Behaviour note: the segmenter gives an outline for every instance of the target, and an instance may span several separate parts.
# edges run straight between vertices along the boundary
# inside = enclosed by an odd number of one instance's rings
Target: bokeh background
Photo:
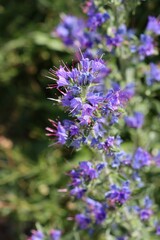
[[[66,221],[69,212],[74,213],[74,204],[69,201],[64,193],[60,193],[57,189],[65,187],[67,180],[67,172],[75,162],[89,157],[90,153],[88,149],[83,149],[79,152],[75,153],[70,149],[63,148],[58,146],[48,147],[51,142],[45,135],[45,127],[48,126],[48,118],[55,119],[58,117],[62,119],[65,117],[62,109],[55,106],[46,98],[53,97],[53,92],[45,88],[51,81],[44,76],[48,75],[48,69],[54,66],[59,66],[61,59],[69,65],[72,64],[73,56],[71,51],[62,44],[60,40],[52,37],[51,33],[60,20],[60,14],[63,13],[81,16],[80,0],[12,0],[8,1],[4,0],[0,0],[0,105],[1,109],[0,120],[0,226],[0,239],[11,240],[17,239],[18,240],[25,239],[31,229],[35,228],[35,222],[45,226],[49,229],[54,227],[70,229],[72,224]],[[148,15],[153,15],[157,16],[160,12],[160,5],[159,0],[149,0],[143,2],[134,14],[132,14],[130,23],[133,27],[138,25],[140,31],[144,28]]]

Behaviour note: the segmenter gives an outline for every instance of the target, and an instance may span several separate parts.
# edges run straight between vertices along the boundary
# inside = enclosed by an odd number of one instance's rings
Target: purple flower
[[[97,170],[97,168],[93,168],[92,163],[88,161],[84,161],[79,163],[79,167],[78,168],[71,171],[70,172],[69,174],[71,178],[71,182],[70,187],[72,188],[70,192],[70,193],[78,198],[82,198],[84,195],[86,191],[86,188],[84,188],[85,184],[94,179],[97,178],[100,172],[100,171]]]
[[[146,208],[142,209],[139,211],[139,216],[142,221],[148,220],[153,213],[154,212],[150,209]]]
[[[84,30],[85,24],[83,20],[78,18],[74,16],[66,16],[66,15],[62,17],[62,21],[58,26],[55,31],[55,34],[62,39],[63,42],[68,46],[73,46],[71,45],[79,46],[79,42],[78,40],[81,35],[82,35]],[[54,36],[54,33],[53,34]]]
[[[156,230],[156,235],[160,236],[160,225],[157,225]]]
[[[79,199],[83,197],[86,191],[86,189],[78,187],[73,188],[70,192],[70,194],[78,198]]]
[[[82,107],[82,102],[81,98],[77,97],[78,98],[73,98],[70,102],[70,108],[72,109],[71,112],[74,113],[78,113],[80,109],[81,111]]]
[[[141,220],[144,221],[149,219],[153,213],[152,208],[151,210],[152,202],[151,200],[147,195],[144,199],[143,208],[141,208],[137,206],[134,207],[135,210],[138,214]]]
[[[96,93],[90,92],[90,94],[89,92],[87,96],[87,100],[92,106],[96,106],[103,101],[103,97],[99,94],[101,93]]]
[[[123,96],[126,98],[124,99],[128,99],[128,100],[132,98],[134,96],[135,90],[135,84],[133,83],[129,83],[131,84],[127,84],[125,88],[124,90],[123,88]]]
[[[96,83],[101,83],[103,78],[109,75],[111,71],[112,70],[107,67],[102,59],[94,59],[96,60],[92,60],[91,63],[92,71],[91,71],[94,76],[94,78],[93,82]]]
[[[67,133],[63,125],[59,122],[58,123],[58,124],[52,120],[49,120],[54,128],[53,129],[48,127],[45,129],[50,133],[45,134],[48,136],[52,136],[57,137],[58,141],[58,143],[63,144],[65,144],[67,140]]]
[[[98,172],[98,173],[102,173],[101,172],[107,165],[107,163],[103,162],[98,164],[97,164],[96,168]]]
[[[85,57],[89,57],[91,60],[93,57],[93,52],[95,51],[92,51],[92,47],[96,44],[100,43],[102,40],[101,35],[99,33],[91,31],[87,31],[87,30],[83,32],[84,33],[80,35],[78,40],[79,42],[80,47],[81,49],[85,49],[84,55]]]
[[[64,108],[65,106],[75,121],[70,122],[64,121],[62,125],[60,122],[56,123],[54,121],[50,121],[54,128],[47,128],[48,136],[56,136],[58,140],[58,143],[67,144],[75,148],[79,148],[83,144],[94,146],[99,149],[103,149],[104,146],[106,149],[111,148],[110,143],[109,143],[111,139],[106,140],[105,145],[101,140],[106,132],[105,126],[108,126],[118,121],[119,116],[121,115],[122,109],[130,97],[130,91],[128,94],[127,89],[121,90],[119,86],[109,90],[106,88],[104,78],[110,73],[110,69],[107,68],[104,63],[101,59],[91,60],[86,58],[82,58],[78,67],[73,68],[70,70],[66,67],[61,67],[57,71],[53,71],[57,79],[57,88],[62,94],[57,101],[61,103]],[[114,144],[118,145],[118,138],[114,139]]]
[[[98,174],[97,176],[97,171],[92,167],[92,163],[91,162],[83,161],[84,162],[80,162],[79,167],[81,169],[81,173],[83,176],[87,176],[91,179],[97,178]]]
[[[78,78],[78,81],[79,85],[83,85],[84,86],[89,85],[91,82],[92,84],[92,82],[94,78],[89,72],[82,72]]]
[[[146,151],[143,149],[139,147],[136,151],[134,157],[132,164],[132,167],[135,169],[139,169],[145,166],[146,166],[150,165],[151,161],[150,161],[151,159],[150,154]]]
[[[144,120],[144,115],[140,112],[134,112],[134,115],[132,116],[125,117],[124,119],[127,125],[132,128],[141,128],[143,124]]]
[[[101,138],[106,134],[105,123],[105,118],[102,117],[102,118],[96,120],[96,121],[93,127],[94,135],[96,138],[97,143],[95,144],[99,144],[98,138],[100,137]]]
[[[67,136],[65,128],[64,128],[60,122],[58,122],[57,130],[58,142],[61,144],[65,144],[67,139]]]
[[[69,79],[68,76],[67,71],[63,68],[65,67],[60,66],[60,67],[56,72],[57,78],[58,76],[57,85],[59,87],[63,87],[68,85],[69,84],[68,79]]]
[[[149,16],[148,20],[147,29],[148,30],[156,34],[156,35],[160,35],[160,19],[155,18],[157,17]]]
[[[140,57],[142,60],[147,56],[153,55],[155,51],[154,47],[153,38],[151,36],[143,34],[142,33],[140,37],[141,43],[141,44],[138,48],[138,52],[140,56]]]
[[[131,30],[127,31],[127,28],[125,24],[123,24],[119,26],[117,30],[113,28],[112,31],[112,36],[108,36],[107,34],[106,38],[106,42],[107,46],[112,47],[117,47],[121,46],[125,39],[126,37],[127,39],[132,37],[133,35],[133,31]]]
[[[69,130],[70,130],[70,134],[71,136],[75,136],[79,134],[79,129],[76,125],[72,125]]]
[[[109,203],[111,206],[115,206],[116,203],[123,204],[128,200],[131,194],[131,192],[129,186],[129,182],[127,181],[125,182],[124,182],[121,188],[116,185],[115,184],[110,186],[110,191],[105,194],[105,198],[108,199]]]
[[[86,104],[83,105],[81,116],[77,118],[80,120],[81,125],[86,125],[90,124],[94,115],[93,115],[95,108],[91,106],[92,105],[86,103]]]
[[[133,172],[133,173],[132,177],[134,181],[136,181],[139,188],[143,187],[144,185],[144,183],[143,183],[141,178],[138,173],[139,172]]]
[[[160,82],[160,69],[156,64],[152,63],[150,63],[150,71],[146,73],[146,81],[148,85],[150,85],[157,81],[158,82]]]
[[[75,219],[78,225],[81,229],[87,229],[89,226],[91,222],[91,219],[87,216],[81,213],[82,214],[77,214],[75,217]]]
[[[51,240],[59,240],[61,236],[61,231],[60,230],[52,229],[50,233]]]
[[[125,151],[120,151],[118,152],[114,152],[116,153],[112,154],[113,158],[113,160],[111,164],[112,167],[115,168],[119,167],[121,165],[125,165],[123,166],[127,165],[130,165],[131,163],[131,155],[124,152]]]
[[[99,13],[94,13],[94,14],[89,16],[88,23],[88,27],[92,30],[96,30],[97,28],[98,27],[99,27],[111,17],[107,14],[109,13],[101,13],[97,12]]]
[[[156,166],[160,167],[160,150],[159,153],[158,152],[157,157],[156,155],[153,159],[155,162]]]
[[[106,42],[107,46],[119,47],[123,41],[123,39],[122,35],[118,34],[116,34],[115,37],[106,36]]]
[[[90,198],[88,198],[86,199],[87,207],[87,212],[92,216],[93,214],[94,218],[96,224],[100,224],[105,220],[107,215],[106,214],[106,210],[105,206],[101,203]]]
[[[42,231],[39,230],[35,231],[37,230],[33,230],[32,232],[32,236],[27,240],[44,240],[44,235]]]

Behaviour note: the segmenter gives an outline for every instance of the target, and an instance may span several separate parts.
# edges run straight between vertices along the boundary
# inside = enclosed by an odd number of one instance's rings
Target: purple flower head
[[[79,85],[83,85],[84,86],[89,85],[91,82],[92,84],[92,82],[94,78],[89,72],[82,72],[78,78],[78,81]]]
[[[144,221],[149,219],[153,213],[152,208],[151,210],[152,202],[151,200],[147,195],[144,199],[143,208],[141,208],[137,206],[136,205],[135,210],[138,214],[141,220]]]
[[[139,169],[145,166],[146,166],[150,165],[151,161],[150,161],[151,159],[150,154],[146,151],[143,149],[139,147],[136,151],[134,157],[132,164],[132,167],[135,169]]]
[[[141,43],[141,44],[138,48],[138,52],[140,56],[141,59],[143,60],[146,56],[150,56],[154,54],[155,50],[154,47],[153,38],[151,36],[143,34],[142,33],[140,37]]]
[[[87,101],[93,106],[99,106],[97,105],[103,101],[103,97],[98,93],[89,92],[87,96]]]
[[[135,92],[135,84],[134,83],[130,83],[126,85],[125,89],[123,89],[123,94],[125,97],[125,98],[129,100],[130,99],[134,96]]]
[[[73,169],[69,174],[71,178],[71,183],[70,185],[72,189],[71,189],[70,193],[78,198],[82,198],[86,190],[83,185],[96,178],[97,178],[100,172],[100,171],[97,170],[97,168],[93,168],[92,163],[88,161],[84,161],[79,163],[79,167],[77,169]]]
[[[77,97],[78,98],[73,98],[70,102],[71,113],[75,113],[73,114],[78,113],[79,113],[79,112],[82,108],[82,102],[81,98]]]
[[[119,97],[119,93],[118,91],[110,90],[107,95],[106,98],[107,103],[106,105],[106,109],[110,109],[109,110],[113,111],[117,110],[120,105],[121,105]]]
[[[131,192],[129,186],[129,182],[127,181],[125,182],[124,182],[121,188],[115,185],[115,184],[110,186],[110,191],[105,194],[105,198],[108,199],[109,203],[111,206],[115,206],[116,203],[123,204],[128,200],[131,194]]]
[[[122,141],[123,140],[119,137],[121,136],[115,136],[117,137],[111,136],[109,136],[103,144],[103,147],[105,151],[109,151],[112,150],[113,147],[119,147]]]
[[[91,219],[87,216],[81,213],[82,214],[77,214],[75,217],[75,219],[80,229],[87,229],[89,226],[91,222]]]
[[[68,85],[69,84],[68,79],[68,74],[66,70],[65,71],[64,67],[60,66],[60,67],[56,72],[56,74],[58,78],[57,83],[58,87],[63,87]]]
[[[139,211],[139,216],[142,221],[148,220],[153,213],[154,212],[150,209],[146,208],[142,209]]]
[[[93,0],[87,0],[84,5],[83,8],[83,12],[85,13],[89,16],[91,16],[97,11],[97,7],[95,5]]]
[[[145,208],[149,208],[148,209],[152,206],[152,200],[148,197],[150,196],[146,196],[144,199],[144,204]]]
[[[118,34],[125,35],[127,34],[127,28],[125,24],[122,24],[118,27],[117,32]]]
[[[160,82],[160,67],[159,67],[155,64],[154,63],[150,63],[150,71],[146,73],[146,81],[148,85],[152,85],[153,83],[157,81],[158,82]]]
[[[99,13],[94,13],[94,14],[89,16],[88,23],[88,28],[92,30],[96,30],[97,28],[98,27],[99,27],[109,19],[111,17],[107,14],[109,13],[101,13],[97,12]]]
[[[153,159],[155,162],[156,166],[160,167],[160,150],[159,153],[158,152],[157,157],[156,155]]]
[[[142,181],[141,177],[140,177],[138,172],[133,172],[133,175],[132,176],[133,180],[137,182],[137,186],[140,188],[144,186],[144,183]]]
[[[87,198],[86,200],[87,206],[87,210],[92,217],[93,214],[94,218],[94,219],[97,224],[101,224],[106,218],[106,211],[105,206],[101,203],[90,198]]]
[[[98,172],[98,173],[102,173],[101,172],[107,165],[107,163],[106,162],[102,162],[102,163],[97,164],[96,168]]]
[[[93,115],[95,108],[91,106],[92,105],[86,103],[86,104],[83,105],[81,116],[79,118],[81,124],[83,125],[87,125],[91,123],[92,117],[95,115]]]
[[[95,170],[92,166],[92,163],[91,162],[83,161],[84,162],[80,162],[79,167],[81,169],[81,173],[84,177],[86,176],[90,178],[91,179],[97,178],[98,176],[96,169]]]
[[[115,153],[113,157],[113,161],[112,161],[111,165],[113,168],[117,168],[122,164],[126,165],[124,161],[126,160],[126,153],[122,151]]]
[[[72,181],[75,180],[79,179],[80,181],[77,182],[79,183],[73,186],[75,186],[79,185],[81,182],[80,178],[81,176],[81,171],[78,170],[80,169],[76,170],[78,169],[74,169],[72,170],[71,170],[69,174],[72,179]]]
[[[71,136],[75,136],[79,134],[80,130],[79,129],[76,125],[72,125],[70,128],[70,134]]]
[[[156,230],[156,235],[160,236],[160,225],[157,225]]]
[[[69,72],[69,70],[67,71],[67,75],[70,81],[72,81],[70,80],[76,81],[76,80],[79,76],[80,75],[80,71],[76,68],[72,68]],[[75,85],[74,87],[79,87]]]
[[[148,30],[156,34],[156,35],[160,35],[160,19],[155,18],[157,17],[149,16],[148,20],[147,29]]]
[[[122,35],[118,34],[116,34],[115,37],[106,36],[106,45],[108,46],[117,47],[121,46],[122,41],[123,43],[123,39]]]
[[[87,56],[85,57],[89,56],[90,58],[90,60],[93,56],[93,54],[91,54],[91,50],[94,45],[100,43],[102,39],[101,35],[97,32],[89,31],[90,32],[86,31],[79,37],[79,41],[80,43],[81,49],[86,49],[86,52],[84,56]],[[87,51],[88,50],[90,51]]]
[[[125,117],[124,119],[127,125],[132,128],[141,128],[143,124],[144,120],[144,115],[140,112],[134,112],[134,115],[133,116]]]
[[[79,40],[78,40],[81,35],[82,35],[84,30],[85,24],[83,20],[78,18],[74,16],[66,16],[66,15],[62,17],[62,21],[58,26],[56,29],[55,34],[62,39],[63,42],[68,46],[73,46],[71,45],[79,46]],[[54,33],[53,34],[54,36]]]
[[[130,32],[128,31],[127,33],[127,28],[125,24],[123,24],[119,26],[117,30],[113,28],[112,31],[112,33],[113,31],[112,36],[108,36],[107,34],[106,38],[106,42],[107,46],[112,47],[117,47],[121,46],[125,39],[125,37],[131,37],[133,34],[134,33],[130,31]]]
[[[97,118],[93,127],[93,129],[94,135],[97,140],[96,139],[98,145],[100,143],[98,139],[100,138],[98,137],[102,138],[106,133],[105,124],[105,118],[101,117],[103,118],[98,119]]]
[[[60,230],[52,229],[50,233],[51,240],[60,240],[61,234],[62,234]]]
[[[107,114],[107,111],[115,112],[114,111],[118,112],[119,109],[124,107],[124,106],[128,100],[129,100],[130,96],[126,90],[124,89],[125,90],[120,90],[119,86],[118,85],[114,85],[114,88],[108,91],[107,96],[106,94],[105,100],[106,104],[104,108],[104,110]]]
[[[104,147],[106,150],[113,147],[114,146],[115,138],[114,136],[109,136],[105,142],[104,145]]]
[[[51,128],[47,127],[46,130],[50,133],[45,134],[48,136],[50,136],[57,137],[58,143],[63,145],[64,144],[66,143],[68,135],[67,137],[67,133],[63,125],[59,122],[58,123],[58,124],[52,120],[49,120],[51,123],[53,127],[54,128]]]
[[[101,59],[94,59],[96,60],[92,60],[91,63],[92,70],[92,74],[94,74],[95,78],[93,82],[95,83],[99,83],[101,79],[109,75],[111,71],[107,66],[106,68],[104,61]]]
[[[39,230],[35,231],[37,230],[33,230],[32,232],[32,236],[27,240],[44,240],[44,235],[42,231]]]
[[[78,198],[79,199],[83,197],[86,191],[86,189],[80,187],[77,187],[73,188],[70,192],[70,194]]]
[[[58,122],[57,130],[58,142],[62,144],[65,144],[67,139],[67,136],[65,128],[64,128],[60,122]]]

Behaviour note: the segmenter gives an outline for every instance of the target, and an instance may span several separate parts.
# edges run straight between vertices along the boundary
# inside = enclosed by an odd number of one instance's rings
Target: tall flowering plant
[[[46,128],[47,134],[54,141],[53,145],[57,144],[64,145],[71,149],[78,150],[85,147],[91,151],[91,159],[83,159],[72,169],[67,173],[70,180],[65,190],[77,206],[74,215],[68,214],[68,220],[70,220],[74,230],[69,233],[65,233],[65,229],[62,231],[53,229],[48,237],[41,231],[34,231],[29,240],[57,239],[115,239],[119,240],[148,239],[157,239],[160,234],[160,220],[158,210],[159,206],[153,197],[158,188],[147,183],[147,177],[156,172],[160,165],[159,145],[155,143],[159,138],[158,129],[153,131],[153,127],[148,128],[150,112],[152,106],[152,100],[157,97],[157,92],[159,88],[160,74],[160,69],[158,61],[158,37],[160,33],[160,20],[153,16],[149,16],[144,32],[138,36],[135,28],[129,28],[129,14],[141,1],[130,2],[125,0],[101,1],[86,0],[81,6],[86,16],[85,20],[69,15],[63,15],[60,23],[52,33],[53,37],[59,37],[63,42],[75,55],[78,60],[76,66],[70,67],[63,63],[59,68],[50,69],[50,77],[52,81],[49,86],[50,90],[57,89],[59,93],[59,97],[49,99],[60,105],[68,115],[67,119],[55,121],[50,119],[50,126]],[[160,111],[156,104],[156,109],[152,117],[151,122],[156,125],[159,120]]]

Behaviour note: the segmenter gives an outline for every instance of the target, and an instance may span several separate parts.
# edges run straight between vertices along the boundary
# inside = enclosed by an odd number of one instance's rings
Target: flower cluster
[[[149,166],[151,163],[151,157],[149,153],[140,147],[136,150],[136,151],[134,155],[132,163],[132,167],[135,169],[139,169],[145,166]]]
[[[147,220],[152,216],[153,212],[151,208],[152,204],[152,201],[151,200],[147,195],[144,199],[143,208],[137,207],[135,207],[135,209],[139,216],[142,221],[146,221]]]
[[[150,71],[147,72],[146,77],[146,81],[148,85],[151,85],[155,82],[160,82],[160,67],[159,67],[155,64],[154,63],[150,63]]]
[[[75,218],[78,225],[81,229],[85,229],[90,227],[88,226],[92,223],[93,224],[99,224],[103,223],[103,222],[106,218],[107,217],[106,212],[106,207],[104,203],[100,203],[99,201],[96,201],[90,198],[86,198],[85,200],[86,206],[86,210],[84,214],[82,213],[76,215]]]
[[[71,171],[70,172],[69,174],[71,178],[71,182],[70,187],[71,189],[70,194],[75,196],[78,198],[82,198],[87,190],[87,186],[90,181],[94,179],[98,178],[102,170],[106,165],[106,162],[97,164],[95,168],[93,167],[91,162],[87,161],[84,161],[79,163],[79,167],[78,168]]]
[[[51,34],[54,36],[58,36],[62,40],[65,45],[72,47],[75,49],[79,48],[86,51],[85,55],[88,56],[88,55],[92,55],[91,50],[93,46],[99,44],[102,40],[101,35],[98,33],[97,28],[101,27],[110,17],[108,13],[105,10],[104,13],[99,12],[98,8],[95,6],[94,1],[90,0],[92,1],[87,1],[83,8],[83,10],[88,16],[88,20],[86,21],[83,20],[74,16],[68,15],[64,15],[63,14],[61,23],[57,26],[56,30]]]
[[[144,120],[144,115],[140,112],[134,112],[134,115],[133,116],[129,116],[125,117],[125,121],[127,125],[128,126],[132,128],[141,128],[143,124]]]
[[[57,88],[62,95],[57,99],[52,99],[59,102],[67,110],[74,120],[66,120],[57,123],[51,120],[52,128],[45,128],[48,132],[48,136],[56,136],[59,144],[66,144],[78,148],[83,144],[93,146],[99,149],[102,149],[107,152],[114,144],[118,144],[118,139],[114,137],[109,137],[105,139],[104,136],[106,132],[106,128],[118,121],[118,117],[120,117],[124,106],[128,100],[132,97],[133,93],[128,88],[120,89],[119,85],[115,85],[110,89],[106,88],[104,78],[108,76],[110,72],[109,68],[105,66],[104,62],[100,59],[96,60],[90,60],[87,58],[82,58],[77,68],[73,68],[70,70],[67,68],[62,66],[56,71],[51,70],[51,72],[54,76],[53,79],[56,83],[50,85],[50,88]]]
[[[56,139],[56,143],[77,149],[85,145],[93,151],[92,160],[81,161],[78,167],[71,170],[68,174],[71,180],[68,186],[68,192],[74,201],[80,201],[80,208],[74,219],[77,225],[78,229],[92,229],[102,225],[106,228],[113,221],[121,221],[118,233],[112,234],[118,239],[129,239],[128,236],[134,237],[137,235],[127,232],[127,225],[123,226],[122,220],[128,221],[127,211],[131,211],[133,205],[134,213],[136,212],[137,221],[144,223],[154,214],[152,207],[152,203],[148,196],[145,198],[143,204],[135,205],[134,197],[140,192],[142,192],[145,185],[141,172],[147,170],[146,166],[160,166],[160,154],[154,157],[149,152],[154,153],[148,143],[144,141],[138,141],[139,127],[145,129],[144,120],[144,115],[147,116],[147,112],[144,108],[145,97],[151,94],[150,90],[144,91],[142,84],[145,78],[148,86],[160,81],[160,70],[159,65],[149,61],[151,56],[157,54],[158,50],[156,42],[156,35],[160,35],[160,24],[158,19],[154,17],[149,17],[146,29],[140,36],[136,36],[136,31],[132,29],[128,29],[126,24],[122,21],[117,23],[118,16],[116,14],[125,9],[124,5],[124,1],[117,1],[114,6],[115,12],[106,12],[105,8],[98,4],[96,5],[93,0],[87,0],[83,6],[83,11],[87,15],[87,19],[83,20],[73,16],[62,15],[62,22],[59,24],[54,33],[62,40],[65,45],[75,50],[77,47],[82,50],[81,59],[77,66],[70,69],[65,64],[54,70],[50,69],[51,79],[55,82],[49,85],[49,89],[57,89],[59,92],[59,97],[50,99],[59,103],[69,115],[68,119],[56,122],[50,119],[51,127],[46,127],[47,135]],[[129,145],[123,143],[118,131],[119,123],[126,128],[126,139],[130,137],[137,140]],[[135,92],[140,92],[143,97],[135,98],[128,112],[132,112],[130,116],[126,116],[119,121],[125,110],[130,99],[134,98]],[[105,58],[108,59],[108,65],[100,58],[96,58],[102,49],[106,54]],[[43,233],[38,239],[38,233],[34,232],[35,236],[32,240],[43,239]],[[57,240],[60,234],[55,239],[56,231],[52,231],[51,238]],[[160,233],[159,226],[157,223],[155,232],[158,236]],[[134,82],[136,78],[141,78],[139,82]],[[128,130],[132,133],[127,136]],[[137,63],[141,66],[138,70]],[[129,206],[132,200],[134,203]],[[155,132],[151,136],[155,137]],[[142,109],[142,112],[136,109]],[[146,58],[147,62],[143,62]],[[143,142],[143,149],[141,146]]]
[[[148,30],[152,32],[157,35],[160,35],[160,19],[155,18],[157,17],[149,16],[148,20],[147,29]]]
[[[32,236],[27,239],[30,240],[45,240],[46,238],[45,234],[41,231],[39,230],[35,231],[37,230],[33,230],[32,232]],[[50,231],[49,238],[47,239],[52,240],[60,240],[61,235],[61,231],[59,230],[53,229]]]
[[[105,194],[106,200],[107,198],[108,204],[112,207],[113,207],[117,204],[123,205],[121,204],[123,204],[130,198],[131,192],[129,186],[129,182],[127,181],[125,182],[124,182],[121,188],[114,184],[110,186],[110,191],[109,191]]]

